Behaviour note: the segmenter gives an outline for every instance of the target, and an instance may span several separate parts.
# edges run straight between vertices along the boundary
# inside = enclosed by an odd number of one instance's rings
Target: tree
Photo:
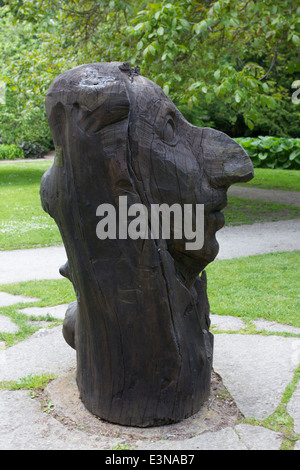
[[[45,115],[43,98],[38,87],[34,88],[30,79],[30,67],[28,63],[28,69],[18,68],[18,72],[14,74],[14,70],[17,64],[26,64],[26,58],[31,50],[38,46],[38,39],[33,32],[30,24],[13,23],[12,16],[4,6],[0,10],[0,81],[5,83],[5,104],[0,105],[0,132],[3,143],[17,143],[21,140],[29,140],[39,142],[44,145],[46,149],[51,146],[52,140]]]
[[[245,132],[245,124],[251,132],[265,110],[276,110],[280,107],[291,105],[291,86],[300,70],[300,9],[293,0],[278,1],[264,0],[220,0],[216,1],[170,0],[149,2],[132,0],[128,1],[76,0],[14,0],[7,3],[16,23],[30,25],[37,39],[36,45],[18,60],[11,62],[8,68],[8,75],[15,77],[15,81],[22,81],[27,88],[40,95],[43,102],[46,90],[55,76],[67,69],[83,63],[103,61],[129,61],[134,65],[139,65],[142,73],[160,85],[186,114],[192,113],[196,106],[200,113],[199,123],[211,122],[221,124],[233,134],[240,126],[241,132]],[[294,115],[299,124],[298,109]],[[29,98],[25,107],[32,106]]]

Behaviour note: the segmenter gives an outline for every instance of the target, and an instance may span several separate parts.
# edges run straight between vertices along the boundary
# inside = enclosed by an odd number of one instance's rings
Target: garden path
[[[27,390],[0,391],[0,449],[68,450],[77,449],[110,449],[127,444],[136,449],[161,450],[275,450],[280,448],[285,435],[266,428],[258,421],[256,425],[230,423],[222,416],[224,423],[203,431],[194,427],[202,418],[189,419],[171,427],[147,430],[122,428],[111,424],[106,424],[105,432],[86,432],[85,427],[100,425],[99,421],[84,409],[76,393],[74,374],[76,363],[75,352],[65,343],[60,326],[50,329],[42,329],[27,339],[5,350],[0,348],[0,381],[17,380],[30,374],[53,373],[60,376],[47,387],[54,409],[51,413],[43,412],[38,399],[32,399]],[[286,386],[292,381],[294,372],[300,361],[300,329],[290,330],[276,323],[258,322],[256,334],[241,334],[242,323],[239,318],[212,315],[212,323],[221,333],[215,334],[214,359],[214,370],[220,377],[233,398],[237,409],[246,418],[264,419],[276,410]],[[292,251],[300,249],[300,219],[287,221],[262,223],[244,226],[225,227],[216,235],[221,246],[218,259],[245,256],[273,251]],[[61,278],[57,269],[67,260],[63,246],[30,250],[17,250],[10,252],[0,252],[0,284],[39,279]],[[299,383],[286,409],[294,420],[294,431],[300,434],[300,411],[299,400],[300,390]],[[2,324],[5,331],[16,328],[4,318]],[[20,298],[2,296],[2,302],[19,302]],[[300,451],[300,440],[296,440],[294,449]],[[269,331],[269,336],[261,335],[261,329]],[[205,413],[211,413],[207,406]],[[81,413],[76,422],[76,414]],[[56,315],[61,318],[61,312]],[[60,389],[62,381],[64,388]]]

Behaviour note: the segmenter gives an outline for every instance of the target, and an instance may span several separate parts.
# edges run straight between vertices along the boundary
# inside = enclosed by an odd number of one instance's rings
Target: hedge
[[[45,152],[44,148],[38,143],[27,141],[20,141],[19,143],[19,147],[23,150],[24,158],[30,158],[32,159],[41,158],[44,156]]]
[[[44,148],[40,144],[32,142],[24,142],[20,141],[18,145],[14,144],[6,144],[0,145],[0,160],[9,160],[29,158],[34,159],[43,157],[45,153]]]
[[[0,146],[0,160],[6,160],[23,159],[24,157],[24,153],[22,149],[17,145],[11,144],[12,145],[4,144]]]
[[[245,138],[237,138],[235,139],[248,153],[255,167],[277,169],[295,169],[300,170],[300,138],[280,138],[268,136],[260,136],[256,138],[249,137]],[[0,160],[23,158],[37,158],[43,155],[41,149],[31,145],[32,146],[25,145],[27,142],[20,146],[16,145],[8,145],[6,144],[0,145]]]
[[[255,167],[277,169],[295,169],[300,170],[300,138],[279,138],[267,136],[260,136],[256,138],[249,137],[245,138],[237,138],[235,139],[248,153]]]

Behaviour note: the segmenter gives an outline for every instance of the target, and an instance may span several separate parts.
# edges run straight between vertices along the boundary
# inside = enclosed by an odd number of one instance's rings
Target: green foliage
[[[16,145],[12,144],[12,145],[3,144],[5,145],[0,145],[0,160],[6,160],[23,159],[24,155],[23,150]]]
[[[19,146],[23,151],[24,155],[24,158],[30,158],[32,159],[41,158],[44,156],[45,152],[44,148],[39,144],[38,143],[30,142],[21,142],[20,141]]]
[[[292,103],[290,99],[286,99],[275,105],[274,109],[265,109],[263,113],[259,113],[254,125],[254,129],[250,131],[244,127],[239,135],[247,136],[250,135],[254,137],[261,135],[298,138],[300,137],[299,114],[300,109]]]
[[[300,40],[300,11],[295,1],[274,2],[270,0],[224,0],[199,2],[195,0],[171,0],[150,2],[133,0],[96,0],[59,0],[12,0],[4,2],[7,6],[1,8],[0,19],[0,45],[3,41],[3,56],[0,80],[5,80],[7,87],[7,104],[3,109],[6,116],[0,116],[0,128],[10,121],[9,115],[14,121],[20,119],[18,140],[38,142],[46,148],[44,140],[51,144],[44,108],[45,93],[55,76],[68,69],[84,63],[104,61],[129,61],[134,65],[139,65],[142,73],[160,85],[176,104],[184,110],[186,115],[195,108],[199,110],[200,118],[195,117],[201,124],[213,126],[234,136],[268,134],[279,136],[299,137],[299,111],[296,104],[291,103],[292,84],[297,78],[300,68],[298,51]],[[294,117],[289,121],[288,117],[294,108]],[[10,132],[7,125],[6,136]],[[35,136],[27,134],[34,132]]]
[[[0,125],[2,142],[6,144],[16,144],[21,140],[25,141],[38,142],[44,146],[45,150],[49,150],[53,145],[44,107],[44,99],[38,88],[33,88],[31,82],[32,66],[26,60],[33,48],[38,47],[39,42],[36,34],[34,33],[30,24],[23,24],[19,23],[13,24],[13,20],[6,7],[0,8],[0,81],[4,81],[6,85],[5,104],[0,105]],[[27,69],[16,75],[14,67],[22,60]]]
[[[267,136],[261,136],[257,138],[246,137],[248,138],[240,138],[234,139],[239,143],[240,143],[250,156],[253,163],[254,167],[285,169],[300,169],[300,139],[283,138],[279,138]]]

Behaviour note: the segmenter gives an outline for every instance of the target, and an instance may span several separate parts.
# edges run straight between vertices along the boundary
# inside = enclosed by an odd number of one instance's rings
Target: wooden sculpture
[[[42,208],[52,216],[59,227],[66,250],[68,261],[59,271],[73,283],[77,299],[68,309],[63,329],[64,338],[77,352],[77,382],[81,398],[87,409],[99,417],[114,423],[143,427],[173,423],[196,413],[209,395],[213,350],[213,337],[209,330],[209,306],[206,294],[205,266],[216,257],[219,248],[214,234],[225,224],[221,210],[226,204],[226,191],[232,183],[246,181],[253,177],[253,165],[242,147],[225,134],[210,128],[199,128],[188,123],[160,87],[139,74],[138,66],[132,69],[128,63],[97,63],[77,67],[58,76],[49,88],[46,99],[46,110],[56,150],[54,165],[44,174],[41,185]],[[113,207],[117,216],[121,213],[120,200],[126,200],[128,206],[150,208],[164,203],[169,206],[204,206],[204,244],[198,249],[187,249],[187,237],[177,238],[172,229],[169,237],[152,238],[146,226],[146,236],[134,239],[127,236],[121,218],[116,219],[117,236],[100,239],[95,230],[100,221],[98,207]]]

